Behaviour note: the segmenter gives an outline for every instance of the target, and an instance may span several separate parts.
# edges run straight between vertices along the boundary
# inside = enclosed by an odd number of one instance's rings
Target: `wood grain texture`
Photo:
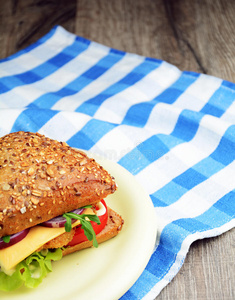
[[[174,299],[185,300],[230,300],[235,299],[235,278],[234,274],[235,262],[235,231],[234,229],[220,236],[208,239],[200,240],[193,243],[182,267],[176,277],[167,285],[156,299],[159,300],[170,300]]]
[[[72,32],[74,32],[76,11],[76,0],[49,0],[51,1],[43,0],[10,0],[8,1],[0,0],[0,42],[1,46],[0,53],[0,57],[3,58],[8,56],[28,46],[36,41],[50,30],[54,26],[58,24],[62,25],[63,27]]]
[[[175,65],[181,69],[205,73],[235,82],[235,0],[196,0],[192,1],[182,0],[10,0],[6,1],[0,0],[0,57],[4,58],[29,45],[45,34],[56,24],[61,25],[71,32],[114,48],[164,60]],[[194,242],[190,249],[185,261],[177,276],[166,286],[156,300],[231,300],[235,299],[235,229],[217,237]]]
[[[162,59],[175,65],[182,70],[187,70],[204,73],[220,77],[231,81],[235,81],[235,41],[234,37],[235,19],[235,2],[232,0],[225,1],[221,0],[193,1],[181,0],[158,0],[154,1],[148,0],[111,1],[103,0],[79,0],[77,8],[76,29],[76,33],[80,35],[115,48],[148,56]]]

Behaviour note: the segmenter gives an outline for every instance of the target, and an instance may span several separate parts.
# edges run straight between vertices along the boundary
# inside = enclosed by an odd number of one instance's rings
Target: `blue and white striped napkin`
[[[118,51],[74,35],[57,26],[33,45],[0,62],[0,136],[19,130],[40,132],[52,138],[65,141],[71,146],[86,149],[117,162],[133,174],[142,184],[149,193],[155,208],[159,226],[159,243],[146,268],[136,283],[121,299],[154,299],[178,272],[183,263],[191,243],[195,240],[218,235],[234,227],[235,199],[235,84],[210,76],[189,72],[182,72],[174,66],[163,61]]]

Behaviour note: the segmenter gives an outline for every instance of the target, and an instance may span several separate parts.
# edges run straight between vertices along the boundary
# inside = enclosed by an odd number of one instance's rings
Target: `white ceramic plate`
[[[115,300],[120,298],[135,282],[141,274],[146,266],[149,260],[155,245],[157,232],[156,217],[151,200],[148,195],[132,175],[123,168],[117,164],[94,155],[91,155],[114,176],[118,185],[118,190],[113,194],[106,198],[107,204],[121,215],[125,221],[123,228],[118,236],[100,245],[98,249],[92,248],[83,250],[65,257],[60,261],[53,263],[53,272],[46,277],[38,288],[32,290],[24,288],[18,290],[10,293],[6,293],[0,292],[0,299],[34,300],[38,299],[49,300],[62,300],[66,299],[73,300],[77,299],[82,300]]]

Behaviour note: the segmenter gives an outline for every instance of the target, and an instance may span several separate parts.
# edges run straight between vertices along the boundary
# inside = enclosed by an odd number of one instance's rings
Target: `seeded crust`
[[[108,220],[107,224],[103,230],[96,236],[98,244],[99,244],[108,240],[116,236],[121,230],[124,223],[124,222],[121,216],[114,211],[108,207]],[[64,256],[83,249],[92,247],[94,242],[90,241],[86,241],[77,245],[65,248],[62,253],[63,255]]]
[[[93,159],[88,157],[84,152],[71,148],[64,142],[59,142],[46,137],[38,133],[25,132],[21,131],[12,133],[0,138],[0,237],[16,233],[26,228],[33,226],[69,211],[90,204],[94,204],[115,191],[117,187],[113,177],[105,170]]]

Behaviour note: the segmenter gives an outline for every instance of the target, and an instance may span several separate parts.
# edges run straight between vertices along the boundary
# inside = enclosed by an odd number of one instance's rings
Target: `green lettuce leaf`
[[[33,288],[37,287],[52,269],[51,260],[56,261],[62,259],[62,250],[59,248],[54,251],[49,250],[47,251],[43,250],[40,252],[35,252],[33,253],[23,261],[19,263],[16,267],[15,272],[11,276],[7,275],[3,272],[0,272],[0,291],[12,291],[24,285],[29,288]]]

